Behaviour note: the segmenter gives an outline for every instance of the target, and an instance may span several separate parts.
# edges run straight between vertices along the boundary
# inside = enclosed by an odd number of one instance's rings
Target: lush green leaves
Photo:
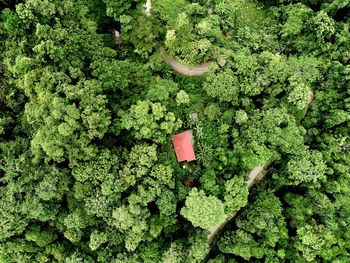
[[[349,103],[350,57],[349,4],[347,0],[333,1],[304,0],[301,4],[289,0],[273,1],[219,1],[151,0],[150,16],[143,12],[147,1],[47,0],[0,0],[0,262],[239,262],[243,260],[254,262],[347,262],[350,257],[349,156]],[[196,161],[178,164],[170,139],[180,130],[193,130]],[[207,74],[191,78],[177,73],[165,63],[159,51],[165,47],[169,60],[178,60],[180,66],[192,71],[211,65]],[[208,242],[208,231],[232,217],[231,221]],[[265,171],[257,177],[266,177],[260,183],[252,174],[264,166]],[[249,172],[254,183],[248,192],[247,179]],[[118,41],[114,39],[116,30],[120,33]]]
[[[185,207],[181,208],[181,214],[193,224],[193,226],[198,227],[205,229],[209,227],[214,226],[220,223],[225,219],[226,215],[224,211],[224,204],[218,199],[213,196],[206,196],[202,190],[199,191],[195,188],[193,188],[186,199]]]
[[[131,106],[128,113],[121,112],[120,114],[122,117],[121,123],[121,127],[129,130],[133,130],[133,134],[136,139],[151,139],[156,142],[160,143],[165,141],[166,134],[171,134],[182,126],[182,121],[176,118],[173,112],[167,112],[165,107],[160,104],[162,103],[154,103],[147,101],[138,101],[136,105]]]
[[[248,187],[246,183],[243,178],[235,177],[226,182],[225,185],[225,192],[224,196],[225,202],[225,210],[227,214],[232,213],[234,212],[232,211],[238,211],[238,210],[246,205],[248,201],[247,199],[248,195]]]
[[[219,243],[219,247],[222,252],[227,253],[231,253],[242,257],[248,261],[251,257],[259,258],[259,259],[271,253],[281,256],[283,255],[282,251],[274,251],[273,248],[280,242],[284,241],[288,236],[286,225],[282,212],[281,202],[271,193],[263,192],[258,195],[257,200],[246,208],[236,221],[238,229],[236,231],[225,233]],[[255,240],[254,235],[259,238]]]

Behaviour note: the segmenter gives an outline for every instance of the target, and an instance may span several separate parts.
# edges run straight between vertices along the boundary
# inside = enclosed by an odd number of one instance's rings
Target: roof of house
[[[187,161],[187,162],[195,160],[195,155],[193,145],[193,140],[192,131],[188,130],[181,133],[174,135],[173,140],[173,144],[178,162],[180,162]]]

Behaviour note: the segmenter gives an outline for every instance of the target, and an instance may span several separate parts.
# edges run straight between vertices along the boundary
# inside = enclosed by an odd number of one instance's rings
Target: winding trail
[[[264,166],[259,166],[255,167],[253,170],[252,169],[248,176],[248,180],[246,182],[249,189],[258,181],[259,181],[263,180],[267,173],[267,168],[269,167],[273,160],[268,161]],[[210,244],[213,242],[214,238],[220,230],[222,230],[227,223],[238,215],[238,211],[234,211],[231,215],[224,219],[224,221],[217,225],[212,227],[208,228],[208,243]],[[313,91],[310,91],[308,95],[307,101],[307,105],[304,112],[304,118],[311,107],[311,106],[315,98],[315,95]]]
[[[304,112],[304,118],[310,108],[312,103],[313,103],[315,96],[314,92],[313,91],[309,91],[307,101],[307,105]]]
[[[174,71],[182,75],[190,77],[203,75],[209,71],[214,62],[208,62],[201,64],[193,66],[188,65],[177,61],[173,58],[167,55],[164,48],[160,48],[160,53],[163,58],[165,63],[174,69]],[[273,161],[271,160],[264,165],[255,167],[249,174],[246,182],[249,190],[257,181],[263,180],[267,173],[267,169]],[[222,230],[227,223],[237,216],[238,211],[233,211],[231,215],[227,217],[219,224],[215,226],[208,228],[208,243],[211,244],[219,231]],[[305,109],[304,117],[310,108],[315,96],[313,91],[310,91],[308,95],[307,101],[307,105]]]
[[[255,182],[260,181],[265,177],[267,173],[267,169],[272,162],[273,161],[269,161],[263,166],[258,166],[256,167],[252,170],[251,171],[248,176],[248,180],[246,182],[249,189],[253,186]],[[237,216],[238,212],[239,211],[234,211],[230,216],[226,217],[224,221],[217,225],[212,227],[208,228],[208,244],[212,243],[213,240],[217,233],[222,229],[223,229],[226,224],[231,220]]]
[[[248,177],[247,184],[248,188],[251,188],[256,181],[259,181],[263,179],[266,174],[266,170],[269,165],[272,162],[270,162],[262,166],[258,166],[253,169],[250,173]]]
[[[165,63],[174,69],[174,71],[182,75],[190,77],[199,76],[201,76],[208,72],[209,72],[211,65],[213,65],[213,62],[207,62],[197,65],[193,66],[178,62],[173,58],[166,54],[165,49],[161,47],[160,51],[160,55],[161,54],[163,58]]]

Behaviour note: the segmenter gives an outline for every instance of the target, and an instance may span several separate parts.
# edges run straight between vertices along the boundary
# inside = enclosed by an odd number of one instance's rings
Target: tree
[[[267,137],[267,142],[276,147],[280,148],[282,152],[289,153],[296,153],[304,151],[303,134],[305,134],[305,130],[297,124],[295,118],[287,112],[288,111],[284,108],[279,109],[278,108],[267,110],[262,120],[264,128],[265,128]]]
[[[184,104],[188,104],[190,103],[190,99],[188,95],[184,90],[180,90],[177,94],[176,97],[176,101],[178,105]]]
[[[130,10],[133,3],[137,2],[138,1],[131,0],[120,2],[119,1],[103,0],[103,1],[106,5],[107,9],[106,10],[107,15],[113,17],[118,20],[121,15],[123,15]]]
[[[126,182],[126,188],[135,185],[138,180],[142,179],[142,177],[148,174],[158,158],[157,157],[157,151],[156,145],[149,145],[143,144],[145,145],[135,145],[132,149],[128,155],[127,162],[123,165],[121,170],[119,170],[119,174],[120,178],[124,181],[123,186]],[[127,189],[122,188],[124,192]]]
[[[154,142],[161,143],[165,141],[166,135],[172,134],[175,131],[182,126],[182,121],[176,118],[174,112],[167,112],[165,107],[160,104],[162,103],[153,103],[147,100],[145,101],[139,101],[134,105],[131,106],[128,112],[120,111],[119,115],[121,116],[121,127],[125,129],[133,131],[133,136],[137,139],[152,139]]]
[[[33,124],[33,130],[32,149],[38,162],[42,158],[46,158],[46,160],[54,160],[60,162],[67,158],[73,159],[76,158],[87,158],[82,156],[85,153],[88,157],[93,154],[94,148],[88,143],[95,138],[102,138],[111,122],[110,119],[110,113],[106,108],[106,97],[103,95],[97,95],[101,87],[99,82],[94,81],[87,81],[74,86],[67,86],[65,93],[70,100],[79,100],[79,109],[75,103],[72,104],[56,95],[52,95],[45,92],[41,93],[43,100],[34,100],[28,103],[25,112],[27,122]],[[50,100],[50,105],[45,102]],[[82,94],[83,89],[85,91],[83,97]]]
[[[316,35],[318,39],[318,40],[323,41],[331,40],[329,39],[334,35],[335,31],[335,24],[334,20],[330,17],[329,17],[325,11],[321,10],[321,11],[317,13],[315,17],[314,16],[313,21],[315,28]]]
[[[226,180],[225,186],[224,201],[226,214],[233,214],[233,212],[238,211],[247,204],[248,200],[248,187],[246,183],[242,177],[233,177],[233,178],[227,181]]]
[[[322,157],[322,153],[315,151],[308,151],[298,156],[294,156],[288,161],[287,168],[289,178],[293,181],[294,184],[299,184],[304,182],[307,183],[311,182],[314,183],[319,180],[324,180],[325,178],[326,166],[324,162]]]
[[[169,104],[169,98],[173,96],[178,90],[179,88],[176,82],[174,82],[168,79],[165,79],[157,78],[151,85],[147,93],[146,98],[153,102],[159,101],[163,104],[161,105],[165,105]],[[187,96],[183,94],[185,97]]]
[[[164,252],[162,259],[162,262],[165,263],[179,263],[183,261],[185,256],[183,250],[183,246],[178,242],[172,242],[168,250]]]
[[[331,259],[327,257],[325,252],[336,242],[334,236],[330,230],[326,229],[321,225],[317,226],[305,225],[307,226],[301,227],[297,230],[298,238],[296,245],[297,250],[301,251],[303,255],[307,262],[311,262],[315,260],[316,255],[325,254],[326,258]]]
[[[189,261],[195,262],[199,262],[204,261],[210,250],[209,243],[208,245],[207,238],[207,234],[205,230],[196,230],[194,234],[190,236],[189,241],[190,245],[188,253],[190,257]]]
[[[39,247],[44,247],[51,243],[57,239],[57,234],[51,229],[44,229],[34,225],[29,227],[26,232],[25,235],[26,240],[35,242]]]
[[[152,0],[151,16],[145,16],[143,10],[146,0],[113,1],[109,0],[28,0],[24,1],[0,0],[0,262],[180,262],[235,262],[244,260],[255,262],[347,262],[350,257],[350,192],[349,181],[350,168],[349,110],[350,51],[349,0],[303,0],[301,4],[290,0],[268,1],[261,5],[248,0],[218,1]],[[182,128],[195,131],[196,161],[178,164],[170,138]],[[188,77],[167,67],[160,50],[163,46],[169,56],[195,70],[211,66],[210,71],[200,76]],[[265,178],[248,188],[247,175],[268,166]],[[112,33],[119,31],[123,41],[115,43]],[[238,211],[222,231],[216,231]],[[218,233],[214,241],[208,231]]]
[[[295,84],[293,89],[290,93],[288,97],[288,101],[295,105],[299,110],[304,110],[307,108],[308,104],[308,98],[311,91],[309,87],[302,83],[300,84]]]
[[[186,199],[185,206],[181,210],[181,215],[187,219],[196,227],[200,227],[204,229],[214,226],[220,223],[225,219],[226,215],[224,209],[224,204],[220,200],[213,196],[207,197],[202,189],[199,191],[195,188],[193,188]]]
[[[206,81],[204,84],[204,89],[210,97],[216,98],[220,101],[226,101],[230,102],[235,105],[238,103],[239,87],[239,83],[237,78],[231,70],[227,69],[227,70],[220,72],[217,74],[213,74],[207,77]]]
[[[220,187],[217,182],[217,177],[215,171],[211,170],[208,170],[202,175],[200,179],[201,187],[207,193],[214,196],[218,196],[221,191]]]
[[[288,237],[288,233],[285,220],[282,214],[282,204],[274,194],[270,192],[260,192],[253,203],[249,204],[237,218],[236,223],[238,229],[233,231],[228,231],[223,235],[218,244],[220,251],[224,253],[231,253],[235,255],[243,257],[246,260],[253,258],[261,259],[265,256],[274,255],[283,259],[284,255],[285,243]]]
[[[292,37],[296,35],[300,34],[301,31],[306,25],[307,20],[311,17],[312,13],[312,10],[308,7],[303,4],[299,3],[300,4],[289,5],[286,11],[287,15],[287,19],[283,27],[281,32],[283,37]]]

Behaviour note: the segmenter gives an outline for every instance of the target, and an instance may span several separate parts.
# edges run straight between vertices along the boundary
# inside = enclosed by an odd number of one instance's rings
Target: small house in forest
[[[191,130],[188,130],[181,133],[174,135],[173,140],[173,144],[176,155],[178,162],[182,162],[185,161],[189,162],[195,160],[195,155],[193,145],[194,144],[192,132]]]

